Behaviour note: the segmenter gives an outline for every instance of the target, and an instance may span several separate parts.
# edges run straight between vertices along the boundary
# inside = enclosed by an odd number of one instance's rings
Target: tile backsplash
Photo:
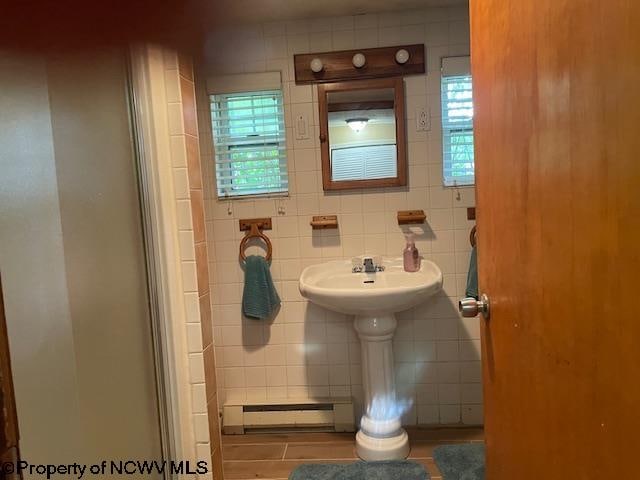
[[[359,344],[350,318],[310,304],[298,292],[298,279],[302,269],[311,264],[365,254],[401,255],[405,240],[396,218],[397,210],[424,209],[428,220],[419,230],[416,245],[424,257],[435,262],[444,273],[443,292],[421,306],[399,314],[394,349],[398,395],[414,403],[404,417],[405,424],[482,424],[482,404],[479,329],[479,319],[461,319],[457,312],[457,301],[464,293],[470,251],[469,232],[474,223],[466,220],[466,207],[474,206],[474,188],[443,188],[440,116],[440,57],[469,54],[469,29],[467,8],[454,7],[328,18],[230,28],[211,32],[197,74],[197,98],[205,197],[215,349],[220,405],[227,400],[271,401],[280,398],[352,396],[361,409],[362,388]],[[322,189],[318,127],[317,93],[314,86],[297,86],[293,81],[293,53],[398,45],[425,43],[428,74],[405,77],[409,179],[407,187],[359,190],[325,193]],[[216,200],[212,134],[204,81],[210,75],[281,70],[282,74],[286,117],[290,193],[289,197],[223,201]],[[272,273],[283,302],[277,317],[268,323],[242,318],[241,309],[243,273],[237,259],[240,238],[238,218],[273,217],[273,230],[265,232],[273,241]],[[313,231],[309,224],[313,214],[338,214],[339,230]],[[313,134],[303,141],[295,138],[292,119],[301,114],[310,120]],[[431,130],[423,133],[416,130],[416,109],[427,108],[431,116]]]

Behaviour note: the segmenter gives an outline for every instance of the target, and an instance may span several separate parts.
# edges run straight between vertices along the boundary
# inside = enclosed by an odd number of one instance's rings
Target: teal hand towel
[[[245,279],[242,302],[243,306],[243,312],[246,317],[258,319],[265,319],[270,317],[280,304],[280,299],[274,285],[271,275],[269,265],[264,257],[255,255],[251,255],[246,258],[245,265]]]
[[[476,246],[474,246],[471,252],[470,263],[467,277],[466,292],[465,292],[467,297],[472,297],[478,299],[478,284],[477,261],[477,255]]]

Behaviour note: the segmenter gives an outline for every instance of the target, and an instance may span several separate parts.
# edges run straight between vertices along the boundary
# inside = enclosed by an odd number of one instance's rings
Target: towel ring
[[[239,255],[241,260],[245,262],[246,258],[245,251],[248,245],[249,240],[253,238],[259,238],[263,240],[267,247],[267,251],[266,260],[267,262],[271,261],[272,255],[272,244],[270,240],[266,235],[262,233],[259,227],[260,224],[256,223],[252,223],[250,230],[241,241],[239,249]]]
[[[470,232],[470,236],[469,237],[471,246],[474,247],[476,246],[476,226],[474,225]]]

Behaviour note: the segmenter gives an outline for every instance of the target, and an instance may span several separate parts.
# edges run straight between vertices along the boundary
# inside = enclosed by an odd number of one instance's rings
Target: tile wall
[[[399,395],[414,401],[404,418],[405,424],[482,424],[482,401],[478,319],[461,319],[457,312],[457,299],[464,294],[470,249],[468,236],[472,223],[466,220],[466,207],[474,206],[474,188],[442,188],[439,74],[440,57],[470,54],[467,8],[435,8],[422,10],[318,19],[231,28],[210,33],[196,81],[209,253],[209,270],[219,397],[221,406],[225,401],[274,401],[278,398],[340,396],[351,395],[360,409],[362,394],[359,344],[350,318],[307,303],[298,293],[298,276],[307,265],[364,254],[400,255],[405,238],[394,217],[399,209],[425,209],[429,221],[419,233],[417,244],[423,256],[439,264],[445,277],[442,294],[408,312],[401,312],[394,347]],[[293,84],[292,55],[296,53],[396,45],[424,42],[427,56],[427,74],[405,78],[409,175],[409,187],[323,193],[321,182],[316,88]],[[204,81],[209,75],[278,70],[282,72],[287,130],[290,197],[224,201],[216,200],[210,119]],[[272,271],[283,303],[278,315],[269,323],[242,318],[241,307],[243,273],[238,262],[239,218],[272,216],[275,228],[267,233],[274,242]],[[340,226],[339,231],[312,231],[308,223],[314,214],[338,214]],[[307,116],[315,131],[308,140],[295,140],[291,119],[300,114]],[[430,108],[431,131],[417,132],[414,123],[417,108]]]
[[[167,115],[171,146],[170,150],[177,215],[180,263],[187,323],[186,328],[191,404],[193,415],[193,427],[197,458],[207,460],[212,471],[201,478],[222,478],[222,461],[213,340],[207,245],[203,196],[203,182],[201,170],[194,82],[192,60],[169,49],[164,49],[164,80],[167,103]]]

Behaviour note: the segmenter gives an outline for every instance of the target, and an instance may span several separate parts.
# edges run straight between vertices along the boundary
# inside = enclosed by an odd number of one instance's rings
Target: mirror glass
[[[404,85],[402,77],[393,77],[319,84],[318,93],[323,186],[324,190],[332,190],[402,186],[406,185],[406,148],[404,115]]]
[[[328,134],[332,181],[347,181],[371,179],[395,178],[397,174],[396,117],[394,107],[394,88],[381,88],[379,89],[359,90],[328,92],[327,97],[328,123]]]

